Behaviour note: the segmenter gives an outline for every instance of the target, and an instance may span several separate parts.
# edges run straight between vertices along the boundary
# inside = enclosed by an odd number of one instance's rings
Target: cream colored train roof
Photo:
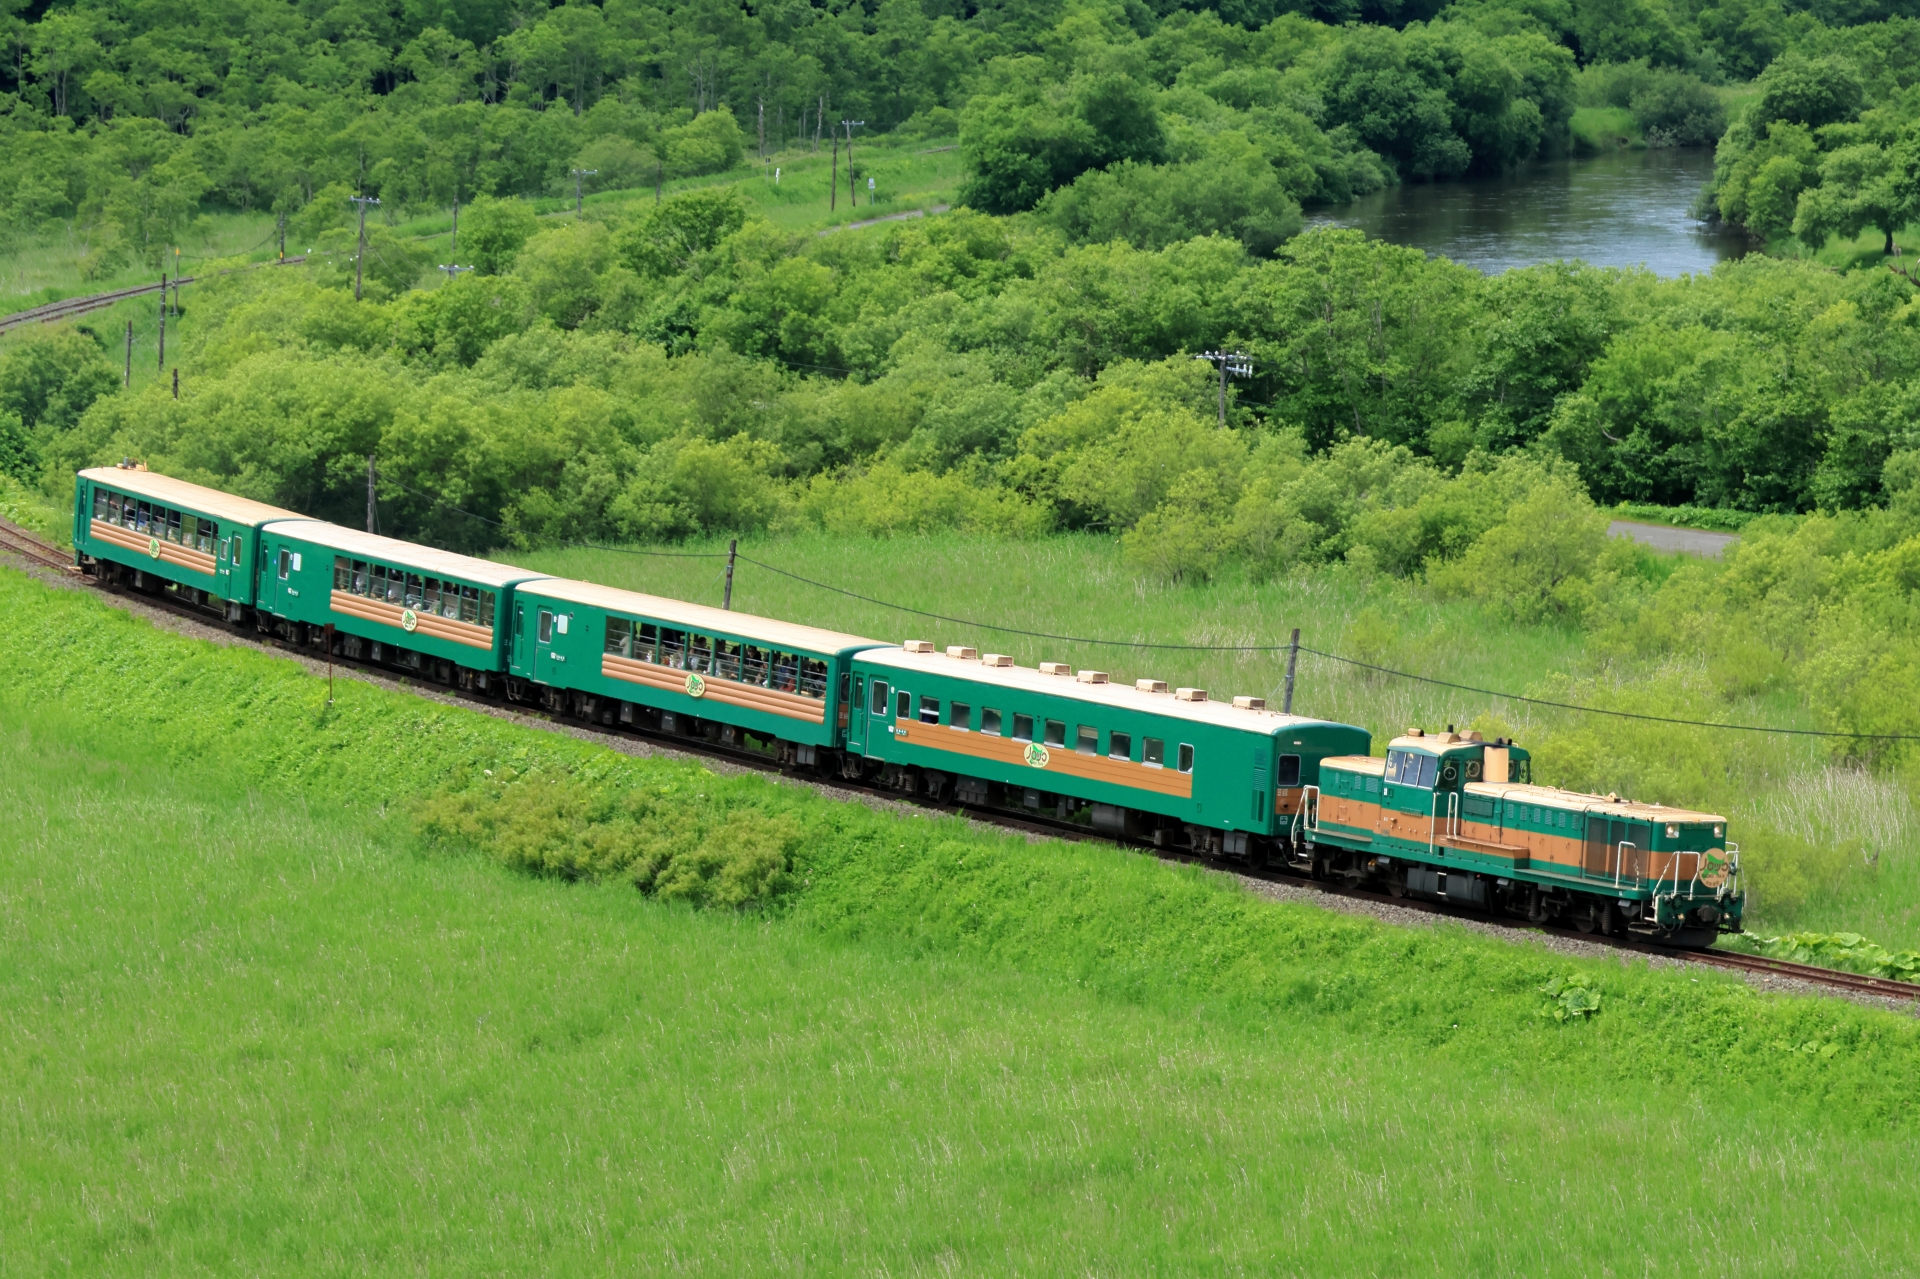
[[[80,471],[80,477],[118,492],[192,510],[219,520],[252,525],[275,520],[303,520],[308,518],[297,513],[154,472],[113,467],[100,467]]]
[[[353,557],[433,575],[453,577],[498,589],[542,575],[504,563],[475,558],[314,520],[291,526],[273,524],[268,529]]]
[[[1236,708],[1230,701],[1189,702],[1177,699],[1171,691],[1162,693],[1140,692],[1130,683],[1081,683],[1074,674],[1048,675],[1033,668],[988,666],[978,659],[954,658],[941,652],[912,653],[896,646],[862,653],[859,660],[907,672],[925,671],[1018,691],[1027,691],[1103,706],[1149,712],[1171,718],[1269,734],[1290,728],[1330,725],[1329,721],[1262,710]]]
[[[761,641],[771,647],[828,653],[883,645],[880,641],[731,610],[725,610],[577,580],[548,578],[521,588],[528,595],[667,622],[697,632],[740,636]]]

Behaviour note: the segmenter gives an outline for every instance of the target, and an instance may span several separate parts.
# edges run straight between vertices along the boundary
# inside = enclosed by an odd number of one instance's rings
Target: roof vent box
[[[1169,686],[1166,681],[1150,679],[1138,679],[1135,683],[1136,691],[1147,693],[1164,694],[1169,691]]]
[[[1200,688],[1182,687],[1175,690],[1175,698],[1182,701],[1199,703],[1208,701],[1208,691]]]
[[[965,660],[975,660],[978,655],[977,650],[971,646],[951,645],[946,648],[945,653],[950,658]]]
[[[1004,654],[988,653],[981,658],[983,665],[996,668],[1007,668],[1013,665],[1012,657]]]
[[[1064,676],[1072,674],[1071,669],[1067,663],[1053,662],[1041,662],[1038,669],[1042,674]]]
[[[1077,673],[1078,682],[1097,685],[1103,685],[1109,683],[1109,673],[1101,671],[1082,670]]]
[[[907,653],[925,654],[933,652],[933,646],[930,641],[920,640],[907,640],[902,646]]]
[[[1261,697],[1243,696],[1235,696],[1232,703],[1236,709],[1249,710],[1265,710],[1267,700]]]

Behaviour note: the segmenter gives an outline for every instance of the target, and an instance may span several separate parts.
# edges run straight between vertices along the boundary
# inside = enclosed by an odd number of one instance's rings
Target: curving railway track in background
[[[198,277],[183,276],[170,281],[145,284],[94,295],[64,299],[16,313],[0,317],[0,334],[34,323],[53,323],[107,308],[127,299],[161,292],[166,288],[195,283]],[[269,262],[228,269],[215,274],[222,275],[265,267],[305,263],[305,254]]]
[[[1719,969],[1799,981],[1851,994],[1920,1003],[1920,985],[1738,952],[1675,950],[1633,939],[1549,929],[1527,922],[1412,898],[1396,897],[1279,871],[1250,868],[1241,864],[1160,849],[1142,841],[1117,840],[1068,823],[1040,818],[1010,816],[995,810],[936,803],[886,788],[813,775],[788,768],[754,752],[726,748],[700,740],[605,728],[514,704],[513,711],[602,737],[633,739],[759,771],[911,805],[929,812],[963,816],[1011,830],[1081,842],[1114,844],[1249,879],[1316,889],[1324,894],[1482,923],[1521,933],[1564,937],[1620,951],[1667,958]],[[72,556],[21,527],[0,518],[0,549],[66,576],[93,581],[72,564]],[[312,655],[246,628],[228,626],[216,616],[160,595],[125,596],[176,615],[303,656]],[[335,665],[388,679],[408,688],[412,682],[385,669],[335,657]],[[434,694],[491,707],[502,705],[492,699],[435,685]],[[103,591],[111,600],[118,593]]]

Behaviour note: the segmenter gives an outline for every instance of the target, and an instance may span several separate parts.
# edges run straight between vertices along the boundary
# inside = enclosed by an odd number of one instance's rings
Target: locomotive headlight
[[[1716,838],[1724,837],[1724,826],[1716,823],[1713,827],[1713,833]]]
[[[1678,839],[1680,832],[1680,827],[1676,824],[1668,824],[1665,828],[1665,836],[1669,839]]]

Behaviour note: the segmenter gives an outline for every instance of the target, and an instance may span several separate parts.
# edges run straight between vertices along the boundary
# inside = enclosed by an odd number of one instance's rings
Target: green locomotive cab
[[[90,468],[76,475],[72,538],[77,563],[111,583],[124,583],[138,590],[161,589],[193,605],[220,609],[233,622],[254,603],[261,528],[272,522],[304,520],[296,513],[135,467]]]
[[[1738,847],[1727,842],[1724,816],[1532,784],[1528,753],[1507,741],[1484,742],[1478,732],[1431,734],[1417,731],[1391,741],[1385,759],[1359,756],[1326,761],[1321,788],[1311,799],[1312,840],[1326,851],[1323,861],[1357,880],[1382,880],[1395,891],[1527,915],[1537,923],[1560,919],[1586,931],[1631,933],[1681,946],[1708,945],[1719,932],[1740,932],[1744,899],[1739,880]]]
[[[910,640],[903,647],[874,648],[857,654],[852,669],[866,709],[849,731],[848,745],[884,783],[940,801],[1031,813],[1085,824],[1105,834],[1253,860],[1289,856],[1300,840],[1302,798],[1319,779],[1321,760],[1367,748],[1367,732],[1352,726],[1269,712],[1259,697],[1213,702],[1204,691],[1148,680],[1114,685],[1103,671],[1072,671],[1058,662],[1024,669],[1007,657],[955,645],[938,654],[931,643]]]
[[[766,751],[788,766],[824,768],[838,761],[855,710],[850,658],[879,641],[585,582],[545,578],[516,592],[509,671],[509,695],[537,698],[557,713],[671,736],[698,737],[726,747]]]

